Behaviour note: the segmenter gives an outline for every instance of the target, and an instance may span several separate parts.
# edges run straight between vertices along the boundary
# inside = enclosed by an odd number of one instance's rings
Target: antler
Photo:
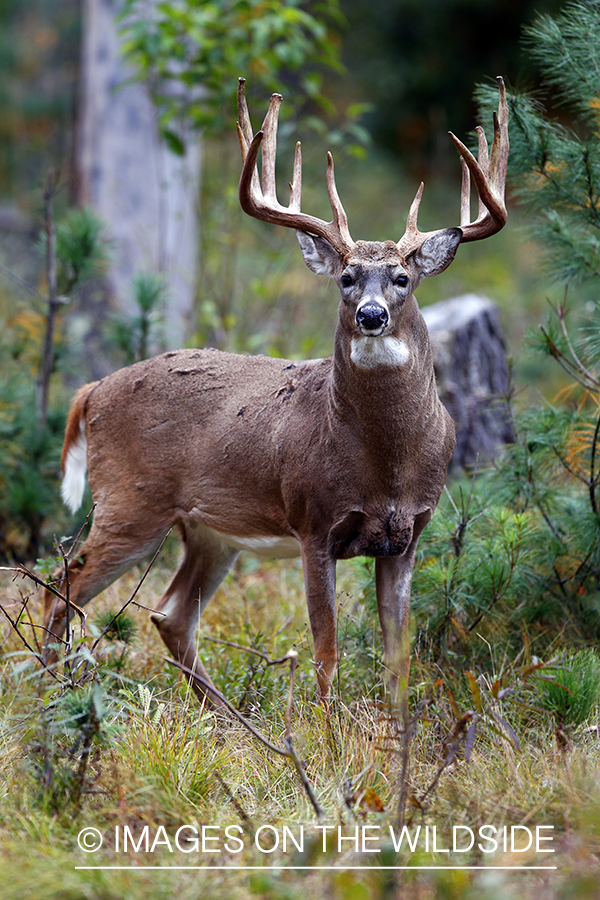
[[[237,127],[243,163],[239,189],[240,202],[243,209],[249,215],[264,221],[296,229],[323,237],[343,256],[347,255],[355,244],[349,232],[347,217],[338,195],[335,183],[333,159],[330,152],[328,156],[326,182],[333,218],[329,223],[301,212],[301,144],[297,142],[293,170],[293,179],[290,185],[290,202],[287,208],[277,201],[275,177],[276,139],[279,109],[282,99],[281,94],[273,94],[261,130],[253,135],[245,94],[245,79],[240,77],[238,91],[238,122]],[[262,185],[258,175],[257,158],[262,143]]]
[[[508,132],[508,111],[504,81],[498,76],[499,96],[498,114],[494,113],[494,137],[490,154],[483,128],[477,127],[479,142],[477,161],[465,145],[450,131],[450,136],[461,155],[462,174],[461,197],[461,220],[462,242],[479,240],[497,233],[506,224],[505,187],[509,147]],[[418,231],[417,218],[424,186],[422,182],[409,211],[405,233],[398,243],[399,250],[405,258],[418,249],[425,240],[443,229],[425,233]],[[478,216],[474,222],[470,222],[470,180],[471,174],[477,190],[479,199]]]

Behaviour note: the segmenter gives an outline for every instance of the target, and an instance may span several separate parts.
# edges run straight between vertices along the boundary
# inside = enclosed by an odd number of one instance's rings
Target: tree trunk
[[[108,283],[110,305],[118,312],[130,315],[140,314],[133,300],[132,279],[137,272],[161,273],[167,281],[169,299],[164,318],[164,346],[156,350],[183,346],[193,333],[193,307],[198,245],[198,215],[201,154],[199,136],[184,135],[188,151],[183,158],[173,154],[158,135],[156,112],[145,85],[125,82],[131,75],[120,54],[120,40],[115,19],[121,7],[120,0],[83,0],[82,83],[77,144],[78,202],[92,207],[104,219],[111,244],[111,260]]]
[[[514,441],[514,433],[509,405],[506,398],[509,388],[510,375],[505,353],[505,344],[496,306],[489,298],[468,294],[427,307],[422,310],[430,334],[439,395],[456,424],[457,444],[451,463],[451,470],[473,467],[477,460],[489,460],[499,452],[504,444]]]

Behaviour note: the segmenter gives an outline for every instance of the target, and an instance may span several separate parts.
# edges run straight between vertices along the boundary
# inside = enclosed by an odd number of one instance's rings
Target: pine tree
[[[540,98],[526,92],[509,92],[510,136],[509,180],[514,194],[528,214],[531,230],[544,249],[547,274],[554,280],[572,283],[588,278],[600,277],[600,143],[598,136],[600,119],[600,4],[594,0],[568,4],[557,17],[541,16],[525,30],[525,44],[527,51],[538,63],[547,95],[561,113],[561,120],[547,111]],[[494,88],[482,87],[477,92],[482,121],[488,120],[495,103]]]
[[[596,643],[600,633],[600,302],[591,320],[579,327],[567,323],[567,286],[572,310],[583,322],[582,283],[600,287],[600,3],[582,0],[567,5],[557,17],[541,16],[525,31],[526,48],[539,64],[547,101],[552,100],[555,111],[551,113],[536,95],[521,91],[509,91],[510,131],[509,187],[524,211],[528,230],[543,248],[546,276],[565,288],[565,297],[532,341],[536,348],[552,357],[569,375],[569,386],[557,400],[515,415],[516,442],[466,491],[459,487],[422,538],[413,594],[421,642],[432,646],[439,662],[453,657],[471,663],[484,648],[476,635],[515,653],[523,646],[523,632],[536,642],[536,653],[550,656],[559,643],[581,645]],[[495,88],[479,88],[480,121],[489,121],[496,99]]]

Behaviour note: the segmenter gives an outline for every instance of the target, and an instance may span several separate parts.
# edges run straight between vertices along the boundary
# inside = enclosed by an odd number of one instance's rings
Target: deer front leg
[[[375,566],[377,602],[383,637],[384,651],[384,664],[388,673],[391,698],[394,708],[399,709],[406,721],[408,713],[408,685],[410,662],[408,626],[411,588],[416,548],[419,536],[432,517],[432,510],[428,507],[417,514],[414,519],[412,541],[403,555],[377,558]]]
[[[312,546],[302,546],[302,553],[305,587],[310,622],[313,639],[315,664],[318,686],[317,699],[328,707],[331,694],[331,688],[338,661],[336,610],[335,601],[335,561],[326,549]]]
[[[375,566],[377,602],[383,637],[384,651],[384,663],[388,676],[392,705],[406,716],[408,709],[408,683],[410,663],[408,624],[412,575],[414,563],[414,544],[405,555],[377,558]]]

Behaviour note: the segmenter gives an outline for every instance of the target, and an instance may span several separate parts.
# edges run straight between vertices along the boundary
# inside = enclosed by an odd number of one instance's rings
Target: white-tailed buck
[[[70,568],[70,599],[80,607],[157,547],[168,530],[176,525],[184,544],[183,562],[151,617],[174,658],[211,683],[195,647],[198,618],[241,550],[278,557],[302,556],[319,696],[328,699],[338,657],[336,632],[335,577],[336,561],[361,555],[375,558],[377,600],[392,694],[407,683],[409,661],[406,631],[416,542],[438,503],[455,441],[454,426],[437,395],[428,334],[413,293],[423,277],[440,274],[452,261],[459,243],[486,238],[500,230],[506,222],[504,191],[508,151],[507,108],[503,81],[499,78],[499,105],[491,154],[480,128],[478,161],[453,134],[463,165],[460,226],[423,233],[416,227],[422,184],[409,211],[406,231],[399,242],[353,241],[336,188],[332,158],[328,157],[327,188],[333,214],[330,224],[300,211],[301,159],[297,145],[289,208],[278,203],[275,187],[276,131],[281,95],[273,94],[261,132],[253,133],[240,78],[238,131],[244,164],[239,188],[241,206],[250,216],[296,229],[305,261],[313,272],[333,277],[342,293],[332,358],[299,362],[229,354],[210,349],[170,352],[123,369],[78,391],[69,416],[63,453],[63,497],[74,512],[82,502],[86,468],[96,508],[89,536]],[[65,605],[47,593],[44,625],[59,636],[65,626]],[[479,193],[479,213],[470,223],[470,175]],[[257,156],[262,145],[262,178],[257,171]]]

